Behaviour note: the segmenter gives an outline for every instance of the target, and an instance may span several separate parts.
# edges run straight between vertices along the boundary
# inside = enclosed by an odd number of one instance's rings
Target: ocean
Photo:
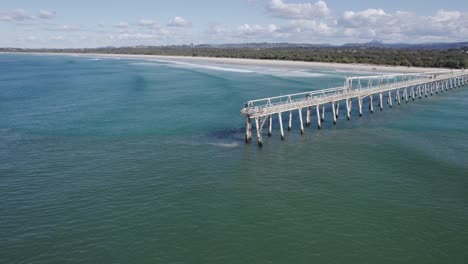
[[[276,118],[272,137],[264,136],[263,148],[257,148],[255,134],[251,145],[244,144],[245,122],[239,112],[247,100],[343,85],[344,76],[364,73],[179,62],[63,56],[0,54],[0,263],[466,263],[468,254],[468,89],[462,88],[414,101],[370,114],[366,106],[362,119],[358,116],[355,102],[351,121],[347,121],[342,107],[337,125],[333,127],[330,108],[322,130],[317,130],[313,114],[311,127],[301,136],[297,119],[284,142],[280,140]]]

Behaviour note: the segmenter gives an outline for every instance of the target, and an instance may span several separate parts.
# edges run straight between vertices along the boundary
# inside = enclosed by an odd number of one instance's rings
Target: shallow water
[[[174,263],[463,263],[468,257],[468,109],[468,90],[463,88],[374,113],[358,118],[355,106],[351,122],[342,113],[336,127],[330,123],[331,113],[327,112],[324,129],[307,128],[302,137],[296,123],[284,142],[280,141],[276,122],[272,139],[265,136],[264,148],[244,144],[244,121],[238,112],[246,100],[342,85],[344,72],[315,71],[224,65],[192,65],[160,61],[120,60],[57,56],[0,55],[0,263],[122,262]]]

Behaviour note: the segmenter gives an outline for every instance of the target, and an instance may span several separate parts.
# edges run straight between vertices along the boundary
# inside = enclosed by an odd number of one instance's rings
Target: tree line
[[[342,47],[306,48],[265,48],[261,49],[245,48],[232,48],[192,47],[184,45],[185,46],[145,47],[122,47],[116,48],[112,47],[89,49],[15,49],[15,51],[42,52],[57,52],[121,54],[160,55],[187,56],[213,57],[236,58],[301,61],[316,62],[351,63],[382,65],[428,67],[439,67],[460,69],[461,68],[468,68],[468,47],[459,49],[437,50],[421,50],[389,48],[358,48],[354,47],[350,48]]]

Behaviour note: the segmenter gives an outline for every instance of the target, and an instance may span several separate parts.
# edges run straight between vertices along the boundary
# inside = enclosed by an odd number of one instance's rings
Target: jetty
[[[318,130],[322,128],[322,124],[325,120],[325,115],[327,104],[331,109],[333,124],[337,123],[341,102],[345,106],[346,116],[350,121],[353,102],[357,102],[359,116],[363,115],[363,100],[367,98],[370,113],[374,113],[374,100],[378,100],[378,110],[383,111],[385,101],[389,108],[393,108],[393,99],[398,106],[402,102],[431,96],[464,86],[468,81],[468,72],[463,69],[420,73],[396,74],[346,77],[343,86],[332,88],[316,90],[306,92],[252,100],[248,101],[240,112],[246,119],[246,131],[245,140],[248,145],[252,140],[252,122],[255,122],[258,146],[263,146],[263,126],[268,120],[268,136],[272,136],[273,115],[278,115],[281,141],[285,139],[283,124],[283,113],[288,114],[287,127],[288,131],[292,129],[293,112],[297,112],[298,116],[300,132],[304,134],[304,127],[310,127],[312,119],[312,113],[315,112]],[[305,117],[302,116],[305,111]],[[303,121],[305,118],[305,126]]]

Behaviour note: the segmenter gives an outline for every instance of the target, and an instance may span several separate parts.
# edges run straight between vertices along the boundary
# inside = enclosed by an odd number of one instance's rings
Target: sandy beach
[[[36,54],[59,55],[82,56],[87,57],[110,58],[135,59],[145,60],[149,61],[154,60],[159,60],[178,61],[196,63],[207,63],[223,65],[241,65],[252,66],[275,67],[285,67],[307,69],[332,70],[353,71],[376,72],[403,73],[415,73],[446,70],[445,68],[430,68],[414,67],[392,66],[379,65],[359,64],[328,63],[324,62],[310,62],[298,61],[276,60],[243,59],[239,58],[225,58],[203,57],[173,56],[147,55],[112,54],[76,53],[33,53]]]

